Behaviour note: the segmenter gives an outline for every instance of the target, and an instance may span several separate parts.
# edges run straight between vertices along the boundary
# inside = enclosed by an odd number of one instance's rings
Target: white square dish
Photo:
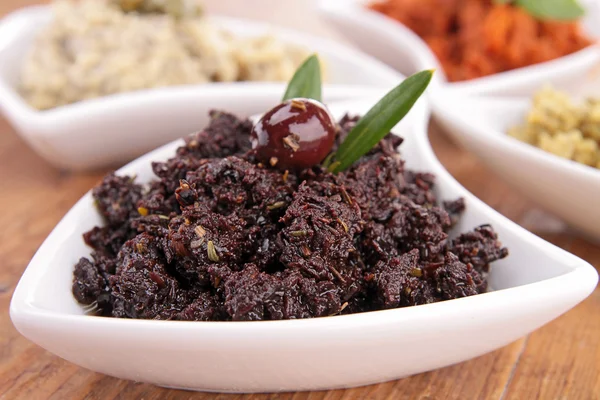
[[[192,322],[118,319],[85,315],[71,294],[73,266],[79,257],[88,255],[90,251],[84,244],[80,234],[102,223],[89,192],[72,208],[41,246],[24,273],[13,295],[10,311],[13,323],[24,336],[60,357],[86,368],[120,378],[153,383],[162,386],[195,390],[229,392],[260,392],[314,390],[357,386],[390,380],[460,362],[508,344],[560,315],[588,296],[596,286],[598,275],[591,265],[529,233],[488,207],[458,184],[436,159],[427,138],[428,107],[423,98],[396,128],[395,132],[405,138],[401,150],[409,168],[431,172],[437,176],[437,196],[443,200],[465,197],[467,208],[456,229],[463,232],[485,223],[491,223],[510,252],[509,257],[493,264],[489,283],[495,290],[485,294],[415,307],[304,320],[249,322]],[[119,171],[123,174],[136,174],[141,183],[152,178],[150,161],[169,158],[181,142],[174,142],[145,155]],[[341,103],[329,108],[337,118],[347,112],[363,115],[377,99]],[[254,101],[249,95],[244,101]]]
[[[437,119],[442,124],[456,141],[475,154],[496,173],[505,179],[533,201],[596,241],[600,241],[600,210],[597,205],[600,198],[600,170],[551,154],[507,135],[508,129],[523,122],[530,107],[531,101],[525,98],[494,98],[461,96],[452,92],[440,92],[431,100]]]
[[[43,111],[35,110],[26,103],[17,91],[20,66],[38,31],[51,20],[51,12],[49,6],[38,6],[21,9],[7,16],[0,22],[0,110],[34,150],[51,163],[60,168],[79,170],[118,165],[185,134],[207,123],[207,115],[197,111],[212,108],[226,108],[235,113],[245,116],[260,112],[276,103],[283,92],[281,84],[267,85],[255,82],[213,83],[137,91],[88,100]],[[280,39],[318,53],[327,65],[328,82],[335,86],[327,90],[329,101],[361,96],[361,86],[389,88],[397,84],[403,77],[378,61],[358,51],[329,40],[259,22],[214,16],[210,17],[215,24],[240,36],[254,36],[272,34]],[[257,93],[253,103],[240,103],[233,95]]]
[[[462,82],[447,82],[443,70],[437,58],[422,39],[411,30],[399,22],[366,7],[373,0],[318,0],[319,10],[322,16],[362,50],[391,66],[407,76],[420,70],[433,68],[437,70],[429,93],[433,95],[438,87],[460,91],[461,94],[477,94],[522,96],[534,91],[543,83],[550,82],[558,85],[582,76],[600,63],[600,47],[596,44],[569,55],[554,60]],[[586,10],[586,16],[581,20],[586,33],[593,38],[600,38],[600,2],[593,0],[579,0]]]

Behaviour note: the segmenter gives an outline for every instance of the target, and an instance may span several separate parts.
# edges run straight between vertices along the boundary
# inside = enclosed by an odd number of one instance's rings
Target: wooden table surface
[[[115,379],[77,367],[49,353],[20,336],[11,323],[8,311],[11,296],[20,276],[36,250],[55,225],[75,202],[101,178],[103,172],[91,174],[74,174],[58,171],[34,154],[6,121],[0,117],[0,217],[3,227],[0,231],[0,399],[207,399],[214,398],[230,400],[247,399],[385,399],[600,399],[600,289],[571,311],[526,337],[490,354],[454,366],[388,383],[353,389],[323,392],[264,395],[215,395],[163,389],[150,385]],[[456,147],[434,124],[430,130],[430,136],[437,154],[449,171],[469,190],[499,212],[555,244],[600,268],[600,246],[595,245],[561,228],[552,217],[544,213],[488,170],[471,155]],[[28,0],[1,0],[0,15],[34,1]]]

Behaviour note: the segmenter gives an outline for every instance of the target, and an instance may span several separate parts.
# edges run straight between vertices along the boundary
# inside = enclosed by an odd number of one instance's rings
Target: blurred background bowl
[[[546,62],[461,82],[447,82],[443,69],[440,63],[427,44],[413,31],[401,23],[380,13],[367,8],[372,0],[319,0],[318,7],[320,14],[347,39],[365,52],[384,62],[407,76],[423,69],[436,68],[436,73],[428,94],[433,96],[438,88],[458,90],[463,94],[509,95],[514,96],[526,95],[536,89],[545,82],[552,82],[559,85],[581,76],[600,64],[600,47],[596,43],[574,53]],[[585,32],[593,39],[600,39],[600,2],[593,0],[580,0],[587,13],[581,22]]]
[[[284,93],[284,83],[264,85],[256,82],[212,83],[151,89],[112,95],[42,111],[35,110],[27,104],[17,91],[22,62],[38,31],[50,21],[51,14],[48,6],[36,6],[22,9],[7,16],[0,23],[0,108],[5,116],[34,150],[55,166],[66,169],[84,170],[121,164],[147,151],[206,125],[209,109],[225,109],[242,117],[261,112],[277,103]],[[367,55],[330,40],[278,27],[271,24],[228,17],[208,16],[216,25],[242,36],[256,36],[270,34],[285,42],[296,44],[320,55],[327,67],[328,86],[323,90],[327,101],[358,97],[371,88],[388,88],[396,85],[403,78],[397,72]],[[241,95],[261,91],[251,104],[237,97]]]
[[[600,170],[571,160],[565,159],[508,136],[508,129],[523,122],[531,105],[531,100],[527,98],[503,98],[465,97],[452,92],[442,92],[432,98],[432,106],[435,110],[437,119],[458,143],[473,153],[496,173],[541,207],[559,217],[576,229],[595,241],[600,243],[600,209],[597,204],[600,197]]]

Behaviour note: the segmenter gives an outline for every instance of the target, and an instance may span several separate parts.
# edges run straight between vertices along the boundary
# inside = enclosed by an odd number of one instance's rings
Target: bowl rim
[[[589,296],[596,286],[598,279],[598,275],[591,265],[579,264],[571,271],[555,277],[523,285],[462,298],[415,306],[324,317],[282,320],[248,321],[187,321],[117,318],[74,314],[42,309],[13,296],[10,306],[10,317],[18,330],[20,323],[33,319],[59,322],[75,326],[127,328],[144,329],[144,328],[165,329],[209,330],[235,333],[240,331],[263,332],[265,327],[272,329],[315,329],[326,328],[330,330],[342,331],[350,327],[386,325],[391,319],[395,321],[408,321],[416,319],[425,319],[433,317],[448,319],[459,316],[477,314],[483,311],[501,310],[510,305],[518,305],[528,301],[537,302],[558,297],[572,297],[572,291],[580,301]]]
[[[46,238],[26,268],[13,294],[10,305],[10,316],[17,329],[33,320],[58,321],[82,327],[119,327],[167,329],[202,330],[206,329],[230,333],[245,331],[274,334],[282,329],[303,329],[310,333],[313,328],[326,328],[330,332],[352,327],[370,325],[384,325],[391,319],[404,320],[424,319],[433,317],[442,318],[479,312],[492,309],[501,310],[508,302],[521,303],[527,298],[535,303],[544,300],[551,301],[562,296],[581,300],[589,295],[597,285],[598,273],[589,263],[542,239],[511,221],[478,199],[455,180],[436,158],[425,131],[414,135],[429,172],[434,173],[439,181],[445,180],[459,196],[464,197],[469,206],[484,214],[489,221],[497,225],[501,224],[505,230],[542,251],[549,253],[560,259],[567,270],[559,275],[527,284],[467,297],[417,306],[326,317],[292,320],[270,321],[167,321],[99,317],[45,309],[35,305],[29,299],[38,288],[41,282],[36,276],[36,272],[44,268],[60,246],[66,234],[60,232],[65,230],[70,220],[90,204],[91,191],[87,192],[67,213]],[[136,159],[116,172],[130,174],[153,159],[161,159],[182,144],[180,139],[158,148]],[[422,98],[411,111],[418,130],[426,129],[430,113],[426,99]],[[332,103],[330,108],[360,109],[378,99],[363,99]]]

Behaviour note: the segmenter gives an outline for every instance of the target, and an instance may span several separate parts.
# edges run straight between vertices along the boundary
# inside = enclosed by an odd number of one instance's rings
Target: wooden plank
[[[10,298],[19,277],[37,248],[66,211],[101,177],[102,173],[75,175],[55,170],[33,153],[17,135],[4,119],[0,119],[0,209],[3,226],[0,236],[0,399],[144,399],[301,400],[398,399],[600,399],[600,289],[578,307],[528,337],[487,355],[450,367],[391,382],[359,388],[324,392],[241,395],[196,393],[159,388],[151,385],[120,380],[85,370],[58,358],[26,340],[12,326],[8,313]],[[536,209],[529,201],[513,191],[507,184],[494,175],[472,156],[458,148],[434,126],[431,132],[431,141],[438,157],[454,176],[474,194],[511,219],[526,226],[555,244],[589,261],[598,268],[600,264],[600,248],[567,231],[552,233],[547,232],[549,216]],[[18,7],[38,2],[34,0],[5,0],[0,3],[0,16]]]
[[[525,349],[507,391],[506,399],[550,399],[555,398],[591,400],[600,398],[600,290],[598,287],[591,296],[579,305],[558,319],[530,335]],[[598,268],[600,264],[600,255],[596,246],[582,240],[574,240],[560,236],[546,237],[554,243],[591,262]]]

